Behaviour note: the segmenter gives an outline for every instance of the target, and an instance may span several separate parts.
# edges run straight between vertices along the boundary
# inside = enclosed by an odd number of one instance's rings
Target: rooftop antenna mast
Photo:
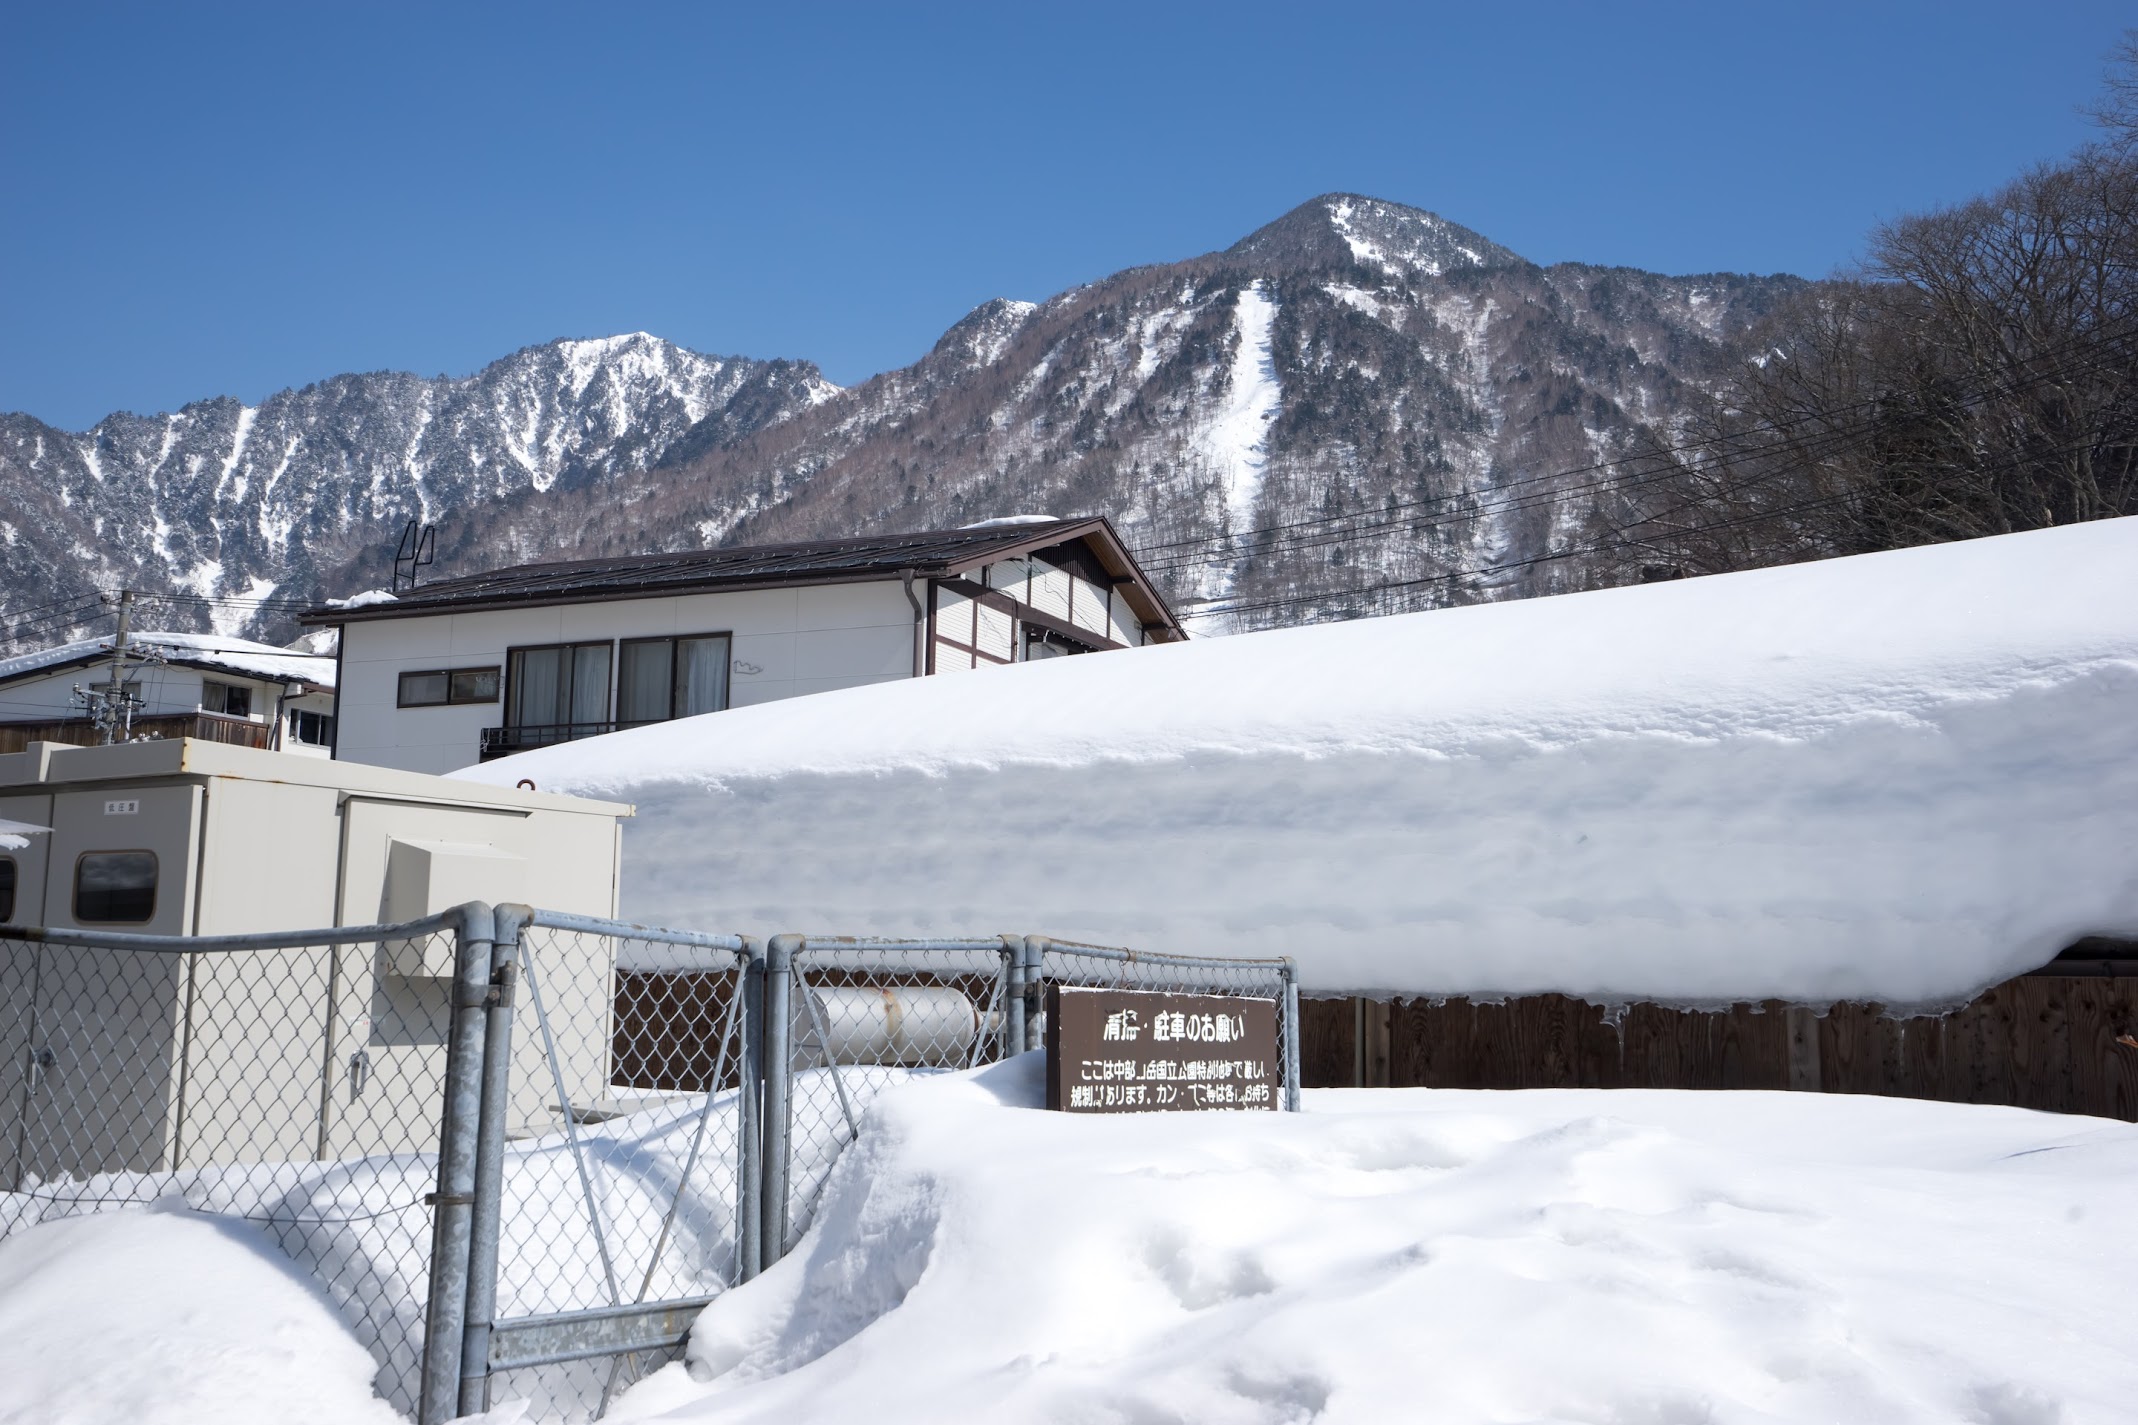
[[[412,518],[407,522],[394,558],[391,591],[396,595],[413,590],[417,586],[418,570],[432,564],[434,556],[435,524],[421,524]]]

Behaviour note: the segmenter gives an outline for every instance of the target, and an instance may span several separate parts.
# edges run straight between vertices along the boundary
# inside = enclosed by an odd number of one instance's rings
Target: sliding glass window
[[[731,639],[727,633],[675,638],[627,640],[619,646],[618,724],[635,725],[723,710],[727,705]]]
[[[585,727],[597,729],[609,721],[609,692],[612,646],[607,642],[518,648],[509,651],[507,727]]]

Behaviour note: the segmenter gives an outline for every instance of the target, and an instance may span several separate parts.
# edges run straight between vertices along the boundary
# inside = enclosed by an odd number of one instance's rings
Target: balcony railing
[[[129,732],[129,739],[188,738],[263,749],[269,747],[276,724],[270,721],[256,721],[203,711],[198,713],[143,715],[134,716]],[[93,746],[101,740],[100,730],[89,719],[65,718],[47,721],[0,724],[0,753],[19,751],[34,741]]]
[[[478,760],[486,761],[531,749],[600,735],[637,724],[620,724],[614,721],[602,721],[496,727],[482,729]]]

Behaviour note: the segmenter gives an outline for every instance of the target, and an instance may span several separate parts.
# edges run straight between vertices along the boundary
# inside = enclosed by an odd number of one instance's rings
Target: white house
[[[495,756],[633,726],[834,689],[1182,639],[1177,620],[1103,516],[1078,519],[1018,518],[955,530],[519,566],[425,586],[401,595],[371,594],[306,612],[304,623],[339,628],[340,693],[333,754],[339,759],[441,773]]]
[[[334,658],[213,634],[141,631],[130,636],[122,686],[136,701],[130,731],[134,738],[190,738],[328,757],[333,737],[336,665]],[[114,641],[108,638],[80,641],[0,661],[0,753],[20,751],[32,742],[90,744],[100,740],[77,689],[109,686]]]

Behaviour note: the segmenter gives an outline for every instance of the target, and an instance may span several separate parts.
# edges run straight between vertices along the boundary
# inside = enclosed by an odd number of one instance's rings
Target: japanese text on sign
[[[1056,986],[1050,988],[1047,1005],[1048,1107],[1071,1111],[1112,1112],[1273,1109],[1277,1107],[1276,1006],[1274,1000]]]

